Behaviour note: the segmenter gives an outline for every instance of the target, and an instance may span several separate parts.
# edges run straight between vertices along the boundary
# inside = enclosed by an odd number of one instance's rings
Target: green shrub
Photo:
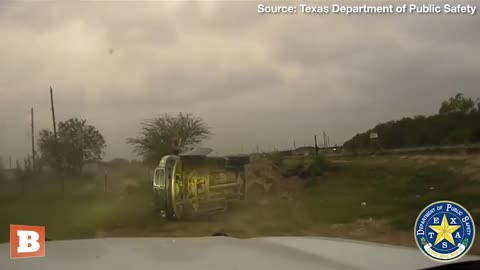
[[[125,191],[126,195],[131,195],[137,191],[138,189],[138,187],[134,185],[131,184],[127,185],[124,189],[124,193]]]
[[[278,151],[276,151],[272,153],[271,158],[272,164],[277,167],[281,167],[282,166],[284,157],[282,153]]]
[[[288,166],[283,174],[285,177],[296,176],[297,176],[303,179],[303,178],[307,178],[309,175],[309,173],[307,165],[303,162],[297,162],[299,163],[295,163],[290,166]]]
[[[339,169],[338,165],[337,165],[330,161],[323,155],[317,155],[313,160],[311,164],[308,166],[307,171],[307,179],[305,183],[305,187],[310,187],[315,184],[318,180],[320,176],[327,172],[337,171]]]
[[[320,176],[324,173],[330,171],[334,171],[338,169],[338,168],[334,163],[330,161],[323,155],[317,155],[313,160],[311,164],[308,167],[308,173],[310,177],[313,177]]]

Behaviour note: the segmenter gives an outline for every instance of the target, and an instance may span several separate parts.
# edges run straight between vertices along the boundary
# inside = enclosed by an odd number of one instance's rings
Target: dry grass
[[[339,157],[332,161],[340,167],[336,170],[325,172],[317,177],[312,186],[304,188],[305,180],[297,177],[285,177],[269,160],[258,160],[249,167],[247,174],[249,180],[247,200],[236,204],[227,212],[201,218],[195,221],[167,222],[151,213],[151,189],[145,168],[125,168],[112,170],[110,176],[111,184],[109,193],[103,192],[102,177],[82,182],[69,182],[68,196],[60,197],[58,182],[50,182],[30,184],[25,194],[21,196],[0,196],[0,231],[8,231],[8,224],[13,223],[46,225],[49,238],[64,239],[114,236],[204,236],[220,232],[236,237],[275,236],[288,235],[314,235],[347,238],[409,246],[413,246],[413,225],[419,212],[432,201],[448,199],[458,202],[468,208],[474,216],[480,215],[480,181],[472,181],[472,175],[479,175],[478,159],[454,157],[416,157],[386,156],[368,157],[364,156],[356,158]],[[283,166],[298,166],[299,160],[284,160]],[[480,242],[478,238],[471,253],[480,254]],[[7,235],[1,235],[0,240],[8,241]],[[30,192],[34,192],[36,196],[26,196]],[[366,201],[366,208],[360,205]]]

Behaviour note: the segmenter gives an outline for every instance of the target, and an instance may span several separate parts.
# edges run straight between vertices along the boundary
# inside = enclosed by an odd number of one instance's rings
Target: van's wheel
[[[179,220],[183,218],[184,214],[184,196],[186,187],[182,177],[182,164],[181,159],[177,156],[166,156],[167,159],[164,164],[165,174],[165,189],[166,205],[165,209],[166,217],[170,220]]]

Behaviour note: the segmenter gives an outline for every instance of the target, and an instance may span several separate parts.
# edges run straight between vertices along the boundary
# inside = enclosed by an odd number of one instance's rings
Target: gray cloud
[[[255,2],[240,1],[180,2],[11,2],[0,5],[0,30],[2,37],[0,44],[0,155],[21,158],[29,152],[29,107],[35,107],[38,128],[50,128],[48,88],[54,86],[59,121],[74,116],[85,117],[104,133],[108,141],[107,158],[119,156],[132,157],[131,148],[125,144],[125,138],[136,135],[141,120],[163,113],[192,112],[206,119],[216,134],[206,143],[222,153],[254,149],[257,144],[264,149],[291,147],[294,139],[298,145],[311,144],[312,136],[326,130],[335,143],[341,143],[356,133],[367,129],[379,122],[419,114],[431,114],[436,112],[441,101],[459,91],[474,97],[479,96],[480,70],[480,36],[475,35],[480,21],[478,16],[410,15],[401,16],[275,15],[257,15]]]

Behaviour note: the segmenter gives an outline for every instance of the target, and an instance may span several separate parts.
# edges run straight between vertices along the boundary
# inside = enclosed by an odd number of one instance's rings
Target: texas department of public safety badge
[[[459,259],[467,253],[473,244],[475,236],[475,225],[472,217],[466,209],[457,203],[449,201],[439,201],[429,205],[421,212],[416,221],[415,226],[415,236],[416,242],[421,251],[428,257],[436,261],[447,262]]]

